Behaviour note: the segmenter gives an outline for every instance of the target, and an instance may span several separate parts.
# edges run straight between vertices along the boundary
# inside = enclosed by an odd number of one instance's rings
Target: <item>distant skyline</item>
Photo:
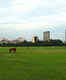
[[[60,38],[58,39],[64,40],[65,34],[64,36],[64,32],[66,28],[66,0],[0,0],[0,39],[4,37],[5,37],[9,39],[15,39],[19,37],[23,37],[28,40],[32,40],[32,36],[35,35],[39,36],[42,41],[43,37],[43,32],[45,31],[49,31],[47,30],[51,31],[51,37],[54,39],[56,39]]]

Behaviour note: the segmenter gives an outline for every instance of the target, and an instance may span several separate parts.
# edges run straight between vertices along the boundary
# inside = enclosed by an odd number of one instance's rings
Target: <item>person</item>
[[[10,48],[9,51],[9,53],[14,52],[12,53],[16,53],[16,48]]]

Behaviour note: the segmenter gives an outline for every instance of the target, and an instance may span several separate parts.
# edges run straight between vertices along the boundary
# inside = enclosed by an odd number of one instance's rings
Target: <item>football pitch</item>
[[[8,52],[9,48],[10,47],[0,47],[0,80],[66,80],[66,47],[17,47],[16,50],[17,48],[16,54],[13,54],[12,52],[12,54]]]

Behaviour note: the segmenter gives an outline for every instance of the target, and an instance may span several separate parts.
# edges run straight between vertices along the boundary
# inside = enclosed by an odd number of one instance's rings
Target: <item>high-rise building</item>
[[[50,40],[50,31],[45,31],[47,32],[43,32],[43,40],[46,41],[46,40]]]
[[[32,43],[35,43],[39,41],[39,38],[37,36],[33,36],[32,39]]]

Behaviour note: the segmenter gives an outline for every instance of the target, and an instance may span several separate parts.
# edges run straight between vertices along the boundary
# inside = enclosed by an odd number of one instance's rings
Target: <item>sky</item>
[[[66,28],[66,0],[0,0],[0,39],[4,37],[8,38],[9,39],[17,39],[18,37],[22,37],[27,40],[32,40],[32,36],[38,36],[39,38],[39,39],[43,40],[43,32],[45,31],[49,31],[47,30],[51,31],[51,38],[54,39],[59,39],[64,40],[64,32]]]

